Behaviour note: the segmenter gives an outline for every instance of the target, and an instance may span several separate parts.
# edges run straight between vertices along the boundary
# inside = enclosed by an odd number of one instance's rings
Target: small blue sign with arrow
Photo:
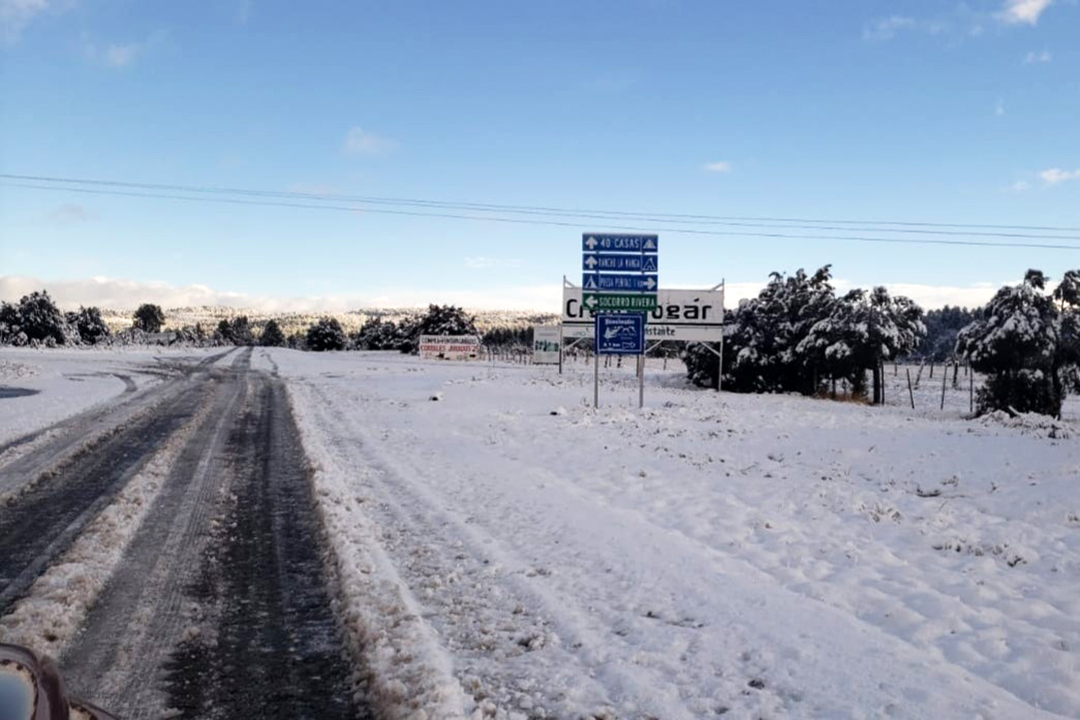
[[[629,275],[595,273],[583,275],[582,287],[586,291],[601,292],[605,291],[622,292],[635,292],[656,293],[658,286],[658,276],[653,274]]]
[[[625,255],[609,253],[599,253],[591,254],[585,253],[583,257],[583,270],[590,273],[599,271],[620,272],[635,272],[658,273],[658,257],[654,255]]]
[[[651,234],[619,234],[585,233],[582,238],[582,252],[597,252],[602,251],[628,253],[658,253],[658,236]]]

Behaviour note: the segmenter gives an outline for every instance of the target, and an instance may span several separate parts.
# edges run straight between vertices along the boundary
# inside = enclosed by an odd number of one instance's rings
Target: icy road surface
[[[356,683],[326,581],[322,535],[308,467],[283,383],[270,372],[252,371],[250,348],[195,353],[137,367],[139,373],[161,372],[161,382],[127,396],[90,403],[85,393],[69,405],[73,416],[15,439],[0,457],[0,641],[16,643],[57,657],[69,689],[126,719],[258,717],[262,720],[366,718],[366,707],[355,699]],[[46,384],[38,394],[19,398],[27,415],[56,404],[68,386]],[[89,352],[64,359],[92,375],[116,359]]]
[[[1054,428],[914,414],[900,407],[876,408],[791,397],[719,395],[685,388],[677,373],[650,372],[644,412],[636,409],[636,387],[629,372],[606,371],[600,411],[591,410],[591,368],[577,364],[561,379],[554,368],[425,362],[392,354],[257,352],[254,366],[281,370],[293,402],[340,580],[341,611],[383,717],[610,718],[995,718],[1005,720],[1080,716],[1080,451],[1072,420]]]

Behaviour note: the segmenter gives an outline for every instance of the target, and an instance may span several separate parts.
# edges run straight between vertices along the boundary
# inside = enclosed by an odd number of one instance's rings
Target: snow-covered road
[[[585,366],[571,366],[561,379],[553,368],[432,363],[390,354],[314,354],[259,350],[252,362],[276,365],[287,380],[338,565],[345,615],[389,718],[424,709],[429,717],[596,718],[1024,718],[1080,716],[1080,572],[1080,445],[1039,428],[913,416],[900,407],[876,408],[791,397],[721,395],[685,388],[677,374],[651,373],[645,411],[636,410],[636,387],[629,373],[608,372],[600,411],[591,410],[591,376]]]

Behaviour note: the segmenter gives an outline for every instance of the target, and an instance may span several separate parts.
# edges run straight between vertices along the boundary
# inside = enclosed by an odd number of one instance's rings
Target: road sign
[[[591,312],[604,311],[651,311],[657,306],[657,298],[655,294],[650,295],[630,293],[606,294],[590,293],[586,292],[583,296],[582,306]]]
[[[461,335],[456,336],[450,335],[445,336],[421,335],[418,348],[420,357],[426,359],[470,360],[479,358],[480,342],[480,337]]]
[[[583,257],[582,270],[589,272],[603,271],[614,272],[649,272],[654,273],[658,272],[658,256],[641,254],[629,255],[610,253],[596,253],[592,254],[586,253]]]
[[[597,273],[583,275],[582,286],[586,292],[595,291],[608,291],[641,293],[639,292],[655,293],[658,287],[657,274],[628,275]]]
[[[639,355],[645,352],[645,315],[641,313],[629,313],[623,314],[605,313],[596,316],[595,324],[596,351],[601,354],[612,354]]]
[[[559,364],[560,356],[560,344],[561,330],[559,326],[545,325],[533,326],[533,346],[532,363],[537,364]]]
[[[646,335],[649,340],[668,340],[710,342],[720,342],[722,335],[724,308],[724,293],[722,289],[706,290],[688,290],[658,289],[656,307],[648,312]],[[585,304],[585,293],[581,287],[564,284],[562,320],[564,338],[587,338],[593,336],[594,324],[592,309]]]
[[[653,234],[618,234],[596,233],[584,233],[582,240],[582,252],[595,252],[606,251],[644,253],[658,253],[658,236]]]

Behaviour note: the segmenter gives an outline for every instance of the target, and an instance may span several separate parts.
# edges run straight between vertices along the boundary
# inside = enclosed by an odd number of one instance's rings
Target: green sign
[[[591,312],[600,311],[651,311],[657,307],[657,295],[631,294],[600,294],[584,293],[583,298],[583,306]]]

